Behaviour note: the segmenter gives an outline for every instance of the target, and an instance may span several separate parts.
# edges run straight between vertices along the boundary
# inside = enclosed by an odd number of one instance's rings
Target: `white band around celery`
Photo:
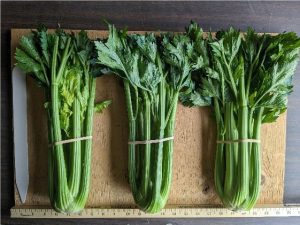
[[[49,147],[53,146],[66,144],[69,143],[74,143],[72,142],[87,140],[92,139],[92,136],[88,136],[84,137],[80,137],[71,139],[63,140],[55,142],[54,143],[49,145]]]
[[[172,137],[169,137],[161,139],[152,140],[138,141],[129,141],[128,144],[138,145],[139,144],[152,144],[159,143],[167,141],[172,140],[174,139],[173,135]]]

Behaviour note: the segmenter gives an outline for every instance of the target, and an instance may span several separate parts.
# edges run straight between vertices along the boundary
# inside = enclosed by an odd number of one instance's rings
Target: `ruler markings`
[[[55,212],[53,209],[45,208],[46,209],[24,208],[11,208],[11,217],[16,218],[187,218],[220,217],[218,218],[227,217],[279,217],[300,216],[300,207],[298,206],[288,207],[275,207],[255,208],[249,211],[231,211],[227,209],[223,208],[169,208],[163,209],[160,213],[154,214],[148,214],[138,209],[109,209],[93,208],[85,209],[81,212],[77,214],[64,214]]]

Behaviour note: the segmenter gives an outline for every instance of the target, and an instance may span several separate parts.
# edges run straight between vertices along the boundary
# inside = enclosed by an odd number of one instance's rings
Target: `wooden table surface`
[[[273,32],[294,31],[300,36],[300,2],[294,2],[69,2],[7,2],[1,1],[1,8],[1,131],[1,224],[8,224],[131,224],[162,224],[167,225],[184,224],[188,225],[197,224],[256,224],[300,224],[300,218],[252,218],[230,219],[141,219],[137,220],[131,219],[122,220],[116,219],[51,220],[13,219],[9,219],[9,209],[14,205],[13,192],[13,163],[12,110],[10,50],[10,28],[34,28],[40,23],[44,23],[50,28],[55,28],[59,22],[62,28],[77,29],[106,29],[106,25],[101,20],[105,19],[119,27],[126,27],[130,30],[152,30],[183,31],[184,27],[192,20],[198,22],[206,32],[210,27],[213,31],[232,26],[245,30],[250,26],[254,28],[259,32]],[[285,186],[285,203],[300,203],[300,114],[300,67],[299,65],[294,81],[295,88],[293,93],[289,98],[289,107],[288,111]]]

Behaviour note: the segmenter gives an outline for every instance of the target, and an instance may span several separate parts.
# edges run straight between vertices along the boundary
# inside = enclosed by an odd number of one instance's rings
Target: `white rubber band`
[[[161,139],[152,140],[138,141],[129,141],[128,144],[134,144],[132,145],[143,144],[150,144],[159,143],[167,141],[172,140],[174,139],[173,135],[172,137],[169,137]]]
[[[53,143],[53,144],[48,145],[51,146],[61,145],[74,142],[79,141],[87,140],[92,139],[92,136],[85,136],[87,137],[82,137],[70,139],[58,141]]]

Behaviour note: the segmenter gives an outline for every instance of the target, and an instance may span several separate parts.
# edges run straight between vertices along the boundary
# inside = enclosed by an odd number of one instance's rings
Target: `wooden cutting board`
[[[121,81],[113,76],[104,76],[97,79],[96,102],[111,98],[113,104],[101,114],[94,114],[93,144],[92,171],[91,187],[88,201],[86,207],[107,208],[130,208],[135,207],[128,181],[127,164],[128,152],[127,148],[128,130],[127,114],[125,108],[125,100]],[[214,190],[213,172],[214,168],[214,155],[216,142],[215,133],[215,123],[210,108],[186,108],[179,103],[176,118],[176,124],[174,149],[173,178],[170,195],[167,205],[174,208],[181,206],[195,206],[202,207],[219,205],[220,201]],[[27,78],[28,129],[29,157],[29,186],[26,203],[22,205],[15,187],[15,208],[27,206],[42,207],[49,206],[49,202],[47,190],[47,153],[48,149],[46,113],[43,106],[44,102],[43,90],[37,86],[31,78]],[[262,125],[262,150],[262,187],[258,204],[283,204],[285,153],[286,127],[286,114],[282,114],[276,123]],[[11,66],[15,64],[14,55],[16,47],[21,36],[29,33],[30,29],[12,29],[11,34]],[[108,31],[88,31],[89,37],[94,38],[105,37]]]

